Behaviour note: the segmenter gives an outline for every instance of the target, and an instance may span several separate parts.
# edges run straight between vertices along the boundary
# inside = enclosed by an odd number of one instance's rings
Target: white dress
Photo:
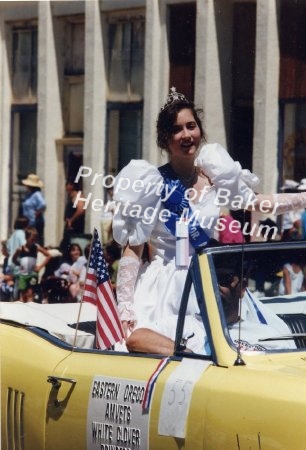
[[[113,221],[113,231],[114,239],[123,246],[127,244],[138,245],[149,241],[152,247],[153,259],[140,273],[135,288],[133,308],[137,322],[136,328],[149,328],[167,336],[174,340],[180,303],[188,269],[175,267],[175,247],[176,239],[168,230],[159,215],[164,208],[158,187],[164,181],[157,168],[144,160],[133,160],[118,174],[114,188],[114,200],[122,206],[115,213]],[[230,199],[243,198],[243,203],[255,198],[253,188],[258,181],[257,177],[246,170],[243,170],[238,162],[234,162],[225,149],[218,144],[209,144],[202,147],[196,160],[196,165],[202,168],[213,184],[196,204],[190,204],[193,211],[198,211],[204,225],[210,225],[205,231],[209,238],[217,237],[215,227],[219,214],[220,207],[214,201],[217,195],[218,189],[227,189],[230,194]],[[193,351],[203,353],[205,334],[196,299],[193,291],[189,299],[184,329],[184,338],[194,333],[194,337],[188,340],[188,346]],[[190,259],[195,250],[190,244],[189,251]]]

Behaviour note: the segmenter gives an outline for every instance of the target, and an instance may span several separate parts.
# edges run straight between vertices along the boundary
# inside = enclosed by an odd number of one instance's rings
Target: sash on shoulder
[[[170,231],[172,235],[176,236],[176,222],[183,219],[188,222],[189,236],[189,241],[195,249],[196,248],[206,245],[210,238],[207,235],[203,228],[201,227],[196,218],[192,217],[192,211],[186,193],[186,188],[182,182],[176,177],[169,163],[168,163],[158,168],[164,180],[164,187],[161,196],[161,200],[164,204],[165,208],[170,212],[170,217],[165,223],[166,228]]]

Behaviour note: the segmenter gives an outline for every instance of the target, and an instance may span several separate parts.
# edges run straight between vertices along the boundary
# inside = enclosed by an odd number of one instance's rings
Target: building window
[[[72,16],[65,20],[64,27],[64,38],[63,42],[64,58],[64,89],[63,112],[65,131],[65,136],[82,136],[84,127],[84,84],[85,62],[85,25],[83,16]]]
[[[122,16],[112,15],[107,17],[108,27],[108,84],[109,92],[108,97],[110,101],[140,101],[143,97],[144,67],[145,22],[144,15],[133,12],[135,14]]]
[[[63,115],[65,127],[65,136],[83,136],[84,122],[84,77],[76,76],[65,76],[65,87],[64,92],[63,111]]]
[[[11,133],[12,137],[11,146],[11,165],[10,163],[11,171],[10,176],[11,180],[10,191],[10,209],[9,226],[11,227],[18,214],[22,198],[24,192],[21,186],[21,180],[25,178],[30,173],[36,173],[37,149],[37,109],[36,105],[23,105],[21,106],[15,106],[12,108],[11,119]]]
[[[305,23],[306,19],[306,3],[303,1],[282,0],[280,3],[280,19],[279,23],[280,29],[279,37],[280,41],[280,99],[285,99],[306,98],[306,45],[305,47],[306,33]]]
[[[295,180],[299,182],[302,178],[306,178],[306,100],[298,102],[281,102],[280,109],[281,113],[282,147],[282,168],[281,172],[282,176],[282,180],[280,180],[280,184],[282,184],[284,180],[289,179]]]
[[[19,181],[28,175],[28,173],[36,173],[36,168],[37,144],[36,140],[37,136],[37,111],[36,106],[21,106],[12,110],[12,135],[13,159],[15,164],[14,168]]]
[[[75,17],[71,17],[66,20],[65,27],[65,49],[64,47],[65,55],[65,75],[71,76],[74,75],[84,75],[85,59],[85,31],[84,16],[77,16]]]
[[[231,146],[233,158],[241,162],[242,167],[252,170],[253,142],[254,108],[253,109],[254,92],[255,66],[256,28],[256,3],[248,2],[234,3],[233,10],[233,35],[232,58],[232,101],[231,124]]]
[[[30,27],[21,29],[13,28],[12,43],[12,71],[13,103],[31,103],[36,102],[37,86],[37,28]]]
[[[281,0],[280,5],[279,38],[280,40],[280,79],[279,86],[280,108],[280,156],[279,169],[280,177],[279,184],[282,185],[285,179],[293,179],[299,182],[301,179],[306,177],[306,60],[306,49],[305,45],[306,33],[305,25],[306,17],[306,5],[304,1]]]
[[[108,126],[107,144],[106,173],[109,174],[117,174],[125,165],[129,163],[131,159],[138,159],[141,157],[142,137],[142,111],[143,107],[142,103],[134,104],[116,104],[108,103],[108,116],[107,120]]]
[[[195,55],[196,20],[196,3],[189,3],[187,4],[173,5],[169,7],[169,46],[170,68],[170,78],[169,80],[170,86],[175,86],[178,92],[184,93],[190,100],[194,100]]]
[[[145,23],[144,10],[134,10],[123,13],[112,13],[106,16],[107,32],[108,73],[107,116],[106,162],[105,169],[107,174],[115,174],[132,159],[141,158],[142,138],[144,71]]]

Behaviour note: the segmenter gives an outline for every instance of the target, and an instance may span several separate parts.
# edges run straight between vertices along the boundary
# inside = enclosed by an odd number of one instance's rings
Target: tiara
[[[161,107],[161,111],[162,111],[167,108],[172,104],[175,102],[182,101],[188,102],[187,98],[184,95],[184,94],[176,92],[176,88],[175,87],[171,87],[170,90],[170,92],[167,97],[166,102],[162,108]]]

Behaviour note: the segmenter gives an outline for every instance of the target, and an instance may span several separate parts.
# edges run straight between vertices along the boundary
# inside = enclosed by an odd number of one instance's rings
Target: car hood
[[[289,352],[260,355],[260,356],[254,358],[252,357],[243,357],[245,363],[247,368],[250,369],[261,372],[262,370],[268,376],[273,373],[276,374],[282,374],[282,376],[295,377],[302,377],[304,383],[306,378],[306,351],[301,352],[299,351],[295,351],[289,353]]]

